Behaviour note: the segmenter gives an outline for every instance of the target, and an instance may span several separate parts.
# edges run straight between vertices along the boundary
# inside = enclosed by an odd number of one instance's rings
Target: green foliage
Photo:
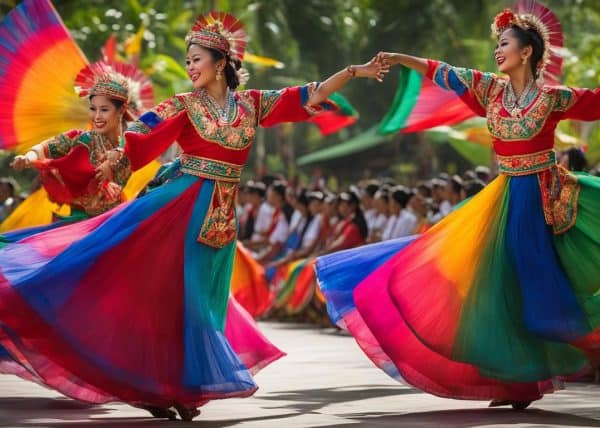
[[[248,87],[274,88],[323,79],[348,64],[366,62],[380,50],[404,52],[444,60],[454,64],[494,71],[493,55],[494,43],[490,36],[490,22],[499,9],[510,5],[510,1],[482,0],[303,0],[123,0],[57,0],[53,3],[85,53],[92,60],[100,58],[100,49],[113,32],[121,43],[134,35],[143,24],[145,28],[140,66],[152,74],[158,100],[191,88],[184,69],[185,44],[184,37],[196,16],[212,9],[230,11],[243,21],[250,37],[248,51],[254,54],[274,58],[286,64],[283,69],[268,68],[247,64],[251,77]],[[600,81],[600,2],[595,0],[546,0],[560,19],[566,36],[565,83],[576,86],[597,87]],[[353,82],[342,92],[361,115],[358,123],[345,132],[323,139],[310,124],[295,126],[289,139],[295,144],[294,152],[296,157],[326,146],[337,144],[378,123],[390,107],[397,83],[396,73],[391,73],[384,83],[360,80]],[[266,153],[276,155],[282,145],[277,132],[266,130]],[[593,129],[590,133],[591,153],[600,153],[600,131]],[[9,0],[0,3],[0,16],[15,4]]]

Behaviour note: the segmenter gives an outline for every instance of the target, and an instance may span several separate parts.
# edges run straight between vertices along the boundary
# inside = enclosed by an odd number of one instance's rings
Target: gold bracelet
[[[346,71],[349,73],[351,78],[355,78],[356,76],[356,70],[355,66],[351,65],[350,65],[346,67]]]

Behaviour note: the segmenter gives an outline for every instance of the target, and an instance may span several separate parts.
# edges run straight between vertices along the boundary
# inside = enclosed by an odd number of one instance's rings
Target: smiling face
[[[515,37],[514,30],[509,28],[502,33],[499,39],[495,52],[495,58],[499,71],[506,74],[509,74],[524,67],[529,67],[528,63],[529,63],[532,51],[532,46],[527,46],[521,47],[519,40]]]
[[[210,50],[198,45],[192,44],[189,48],[186,57],[186,70],[191,81],[193,88],[197,89],[205,87],[216,80],[217,70],[223,70],[224,59],[216,61],[213,57]]]
[[[118,133],[119,127],[123,113],[123,106],[117,108],[110,98],[102,95],[97,95],[90,98],[89,118],[93,125],[93,129],[97,132],[104,135],[112,135]]]

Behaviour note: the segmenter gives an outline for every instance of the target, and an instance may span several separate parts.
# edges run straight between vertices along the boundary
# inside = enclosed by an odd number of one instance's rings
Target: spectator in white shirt
[[[286,190],[286,183],[282,181],[277,180],[272,183],[267,192],[267,202],[272,208],[271,220],[268,228],[266,232],[267,240],[265,247],[256,256],[256,260],[260,263],[265,264],[283,256],[289,232],[289,220],[291,216],[291,212],[288,208],[285,196]]]
[[[450,213],[458,203],[460,203],[463,199],[461,195],[463,188],[463,182],[462,178],[458,175],[453,175],[447,183],[445,191],[445,199],[448,203],[449,207],[448,211],[444,210],[445,214],[446,215]]]
[[[389,214],[389,191],[387,187],[381,187],[376,193],[374,197],[374,205],[377,211],[377,216],[373,224],[373,227],[369,231],[367,242],[371,243],[380,241],[388,220]]]
[[[410,200],[417,194],[404,186],[399,186],[392,194],[392,198],[400,209],[398,214],[398,218],[394,227],[391,233],[390,239],[394,239],[412,235],[414,234],[418,223],[418,218],[415,212],[409,205]],[[418,198],[423,198],[420,194]]]
[[[377,211],[374,206],[374,196],[380,187],[379,183],[377,181],[371,180],[366,185],[364,189],[361,193],[361,203],[363,210],[365,220],[367,223],[367,227],[371,230],[374,226],[375,221],[377,216]]]
[[[245,245],[248,245],[256,230],[257,222],[261,221],[265,223],[265,215],[269,213],[261,212],[261,220],[259,220],[259,213],[264,203],[264,198],[266,194],[266,186],[262,182],[248,181],[245,186],[245,195],[246,202],[242,216],[240,219],[240,229],[238,237]],[[259,231],[261,226],[259,225]]]

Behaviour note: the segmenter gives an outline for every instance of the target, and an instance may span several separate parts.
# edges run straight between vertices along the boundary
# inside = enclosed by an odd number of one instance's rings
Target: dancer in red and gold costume
[[[282,355],[253,330],[250,334],[226,318],[236,236],[235,199],[240,175],[259,125],[268,126],[287,121],[302,121],[329,107],[327,96],[344,86],[353,77],[369,77],[381,80],[388,67],[375,62],[345,68],[322,83],[271,91],[251,90],[236,92],[239,81],[238,72],[247,40],[240,22],[230,15],[215,13],[200,17],[188,35],[187,68],[194,91],[174,96],[142,115],[125,134],[126,146],[111,153],[105,162],[128,162],[134,171],[142,167],[177,140],[183,150],[180,171],[171,180],[140,198],[124,204],[94,218],[29,237],[25,242],[0,248],[0,321],[5,334],[0,341],[19,363],[31,369],[45,384],[71,397],[94,403],[121,401],[136,405],[152,406],[155,411],[175,406],[183,419],[190,420],[200,412],[196,408],[213,399],[250,396],[258,389],[251,374]],[[104,163],[98,171],[106,171]]]
[[[317,261],[318,276],[333,320],[348,329],[371,360],[388,374],[432,394],[452,398],[493,400],[492,405],[510,404],[519,409],[560,387],[560,379],[584,372],[600,346],[600,179],[583,174],[574,174],[557,165],[553,148],[555,127],[563,119],[600,120],[600,90],[544,85],[537,80],[545,67],[555,75],[561,59],[552,55],[560,41],[560,26],[548,9],[528,0],[529,9],[506,10],[497,16],[493,27],[498,43],[494,54],[499,68],[507,77],[451,66],[442,62],[393,53],[380,53],[380,60],[389,64],[401,64],[423,73],[443,89],[455,91],[476,113],[487,118],[501,175],[467,203],[421,235],[323,257]]]

